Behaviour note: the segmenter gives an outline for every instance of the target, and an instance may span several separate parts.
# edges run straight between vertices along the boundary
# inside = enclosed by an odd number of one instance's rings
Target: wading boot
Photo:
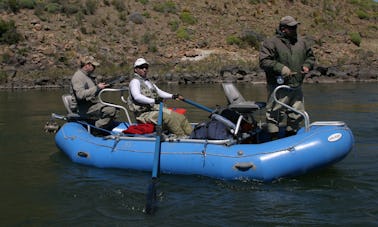
[[[289,137],[297,134],[296,133],[295,131],[294,131],[285,131],[285,137]]]
[[[270,133],[270,135],[271,141],[279,139],[279,133],[277,132],[275,133]]]

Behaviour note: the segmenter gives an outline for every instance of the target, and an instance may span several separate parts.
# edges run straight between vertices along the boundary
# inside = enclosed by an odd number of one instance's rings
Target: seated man
[[[156,124],[157,122],[159,111],[159,103],[163,101],[163,99],[183,99],[185,98],[178,94],[171,94],[160,89],[153,83],[147,79],[147,75],[149,64],[145,59],[139,57],[134,64],[134,76],[129,85],[129,89],[128,106],[130,110],[134,112],[137,120],[142,123],[152,123]],[[163,126],[166,126],[170,132],[180,137],[189,136],[192,131],[192,127],[184,115],[179,114],[164,107],[163,112]]]
[[[109,85],[105,83],[96,83],[96,77],[93,73],[95,69],[100,64],[91,56],[86,56],[80,60],[80,69],[77,70],[71,79],[72,91],[71,91],[77,102],[79,114],[86,115],[99,119],[95,121],[95,126],[102,129],[111,130],[116,113],[116,109],[113,107],[107,106],[100,103],[98,97],[98,93]]]

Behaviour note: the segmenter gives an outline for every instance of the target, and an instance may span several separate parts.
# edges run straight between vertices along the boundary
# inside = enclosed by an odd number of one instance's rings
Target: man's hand
[[[302,69],[302,73],[308,73],[309,72],[309,68],[305,66],[303,66]]]
[[[288,76],[292,75],[292,73],[290,69],[286,66],[284,66],[281,71],[282,76]]]
[[[160,97],[156,98],[155,99],[155,104],[161,104],[159,103],[163,102],[164,99]]]
[[[109,86],[110,85],[102,82],[98,84],[97,87],[101,90]]]
[[[178,94],[173,94],[172,97],[172,99],[177,100],[182,100],[185,98],[183,96],[177,93]]]

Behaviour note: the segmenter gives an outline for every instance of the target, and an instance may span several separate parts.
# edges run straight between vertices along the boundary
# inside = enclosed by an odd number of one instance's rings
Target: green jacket
[[[277,85],[277,76],[281,75],[281,71],[284,66],[287,66],[292,72],[296,72],[296,74],[292,76],[285,78],[285,84],[293,87],[297,87],[302,85],[303,81],[305,75],[301,73],[303,66],[307,66],[310,70],[313,68],[315,61],[315,57],[310,46],[302,37],[298,37],[297,41],[293,44],[279,32],[275,36],[268,39],[264,41],[260,51],[259,59],[260,63],[260,67],[264,70],[266,74],[266,78],[268,85]]]

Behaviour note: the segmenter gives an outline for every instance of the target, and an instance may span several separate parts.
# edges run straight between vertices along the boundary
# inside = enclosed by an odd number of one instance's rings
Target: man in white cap
[[[184,97],[178,94],[171,94],[160,89],[147,78],[149,63],[143,58],[138,58],[134,64],[134,75],[129,84],[129,89],[128,106],[130,110],[134,112],[137,120],[142,123],[152,123],[156,124],[157,122],[159,111],[159,103],[166,99],[182,100]],[[172,133],[179,137],[185,137],[190,135],[192,131],[191,125],[183,114],[179,114],[164,107],[163,112],[163,126],[167,128]]]
[[[310,46],[303,38],[297,35],[297,27],[300,23],[291,16],[286,16],[281,19],[275,36],[265,40],[261,46],[259,59],[261,68],[265,71],[267,83],[268,97],[266,117],[267,121],[268,131],[271,135],[272,139],[277,139],[279,132],[279,124],[283,121],[285,113],[287,115],[286,136],[295,135],[303,118],[298,114],[288,110],[281,105],[275,102],[270,95],[277,86],[284,84],[294,88],[294,90],[282,89],[277,92],[278,100],[300,111],[304,111],[303,93],[301,86],[303,82],[305,74],[309,72],[313,67],[315,62],[315,58]]]
[[[106,106],[100,103],[98,97],[98,93],[103,89],[109,86],[108,84],[101,82],[97,84],[96,77],[93,73],[96,67],[100,65],[93,56],[86,56],[80,59],[80,68],[76,71],[71,80],[72,87],[71,92],[76,99],[78,107],[79,114],[85,115],[96,118],[95,125],[96,127],[108,130],[112,130],[111,129],[113,125],[113,120],[116,115],[116,110],[114,107]]]

